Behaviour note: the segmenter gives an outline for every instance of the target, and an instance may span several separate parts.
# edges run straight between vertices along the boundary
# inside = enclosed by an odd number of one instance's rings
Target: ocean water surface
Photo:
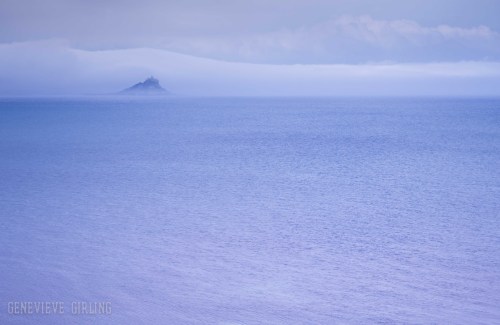
[[[500,324],[500,99],[386,98],[342,99],[322,98],[180,98],[139,100],[123,98],[0,99],[0,324]],[[52,301],[65,302],[65,314],[9,314],[9,302]],[[70,305],[74,302],[111,302],[112,314],[72,314]]]

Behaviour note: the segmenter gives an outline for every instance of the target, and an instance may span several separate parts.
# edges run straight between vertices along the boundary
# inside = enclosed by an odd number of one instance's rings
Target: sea
[[[500,324],[500,98],[292,98],[140,98],[94,97],[0,98],[0,324],[232,324]]]

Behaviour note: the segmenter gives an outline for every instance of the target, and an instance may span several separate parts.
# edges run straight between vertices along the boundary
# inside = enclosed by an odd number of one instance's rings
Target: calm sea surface
[[[500,324],[500,99],[244,99],[177,99],[0,99],[0,324],[460,324]],[[8,307],[11,301],[59,301],[65,304],[64,315],[10,315]],[[73,315],[71,306],[73,302],[111,302],[112,315]]]

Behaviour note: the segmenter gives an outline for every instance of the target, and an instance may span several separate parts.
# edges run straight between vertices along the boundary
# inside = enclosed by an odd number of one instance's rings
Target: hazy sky
[[[357,0],[255,0],[251,1],[223,0],[208,1],[194,0],[174,1],[138,0],[1,0],[0,9],[0,95],[73,94],[111,92],[124,88],[152,74],[158,77],[166,87],[179,94],[192,95],[487,95],[500,95],[500,68],[500,1],[492,0]]]

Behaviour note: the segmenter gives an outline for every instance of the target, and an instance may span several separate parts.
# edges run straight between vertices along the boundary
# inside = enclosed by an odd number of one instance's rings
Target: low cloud
[[[44,41],[4,44],[0,44],[0,95],[70,95],[114,93],[151,75],[158,77],[164,86],[178,95],[211,96],[255,96],[311,96],[434,95],[468,96],[485,95],[500,95],[500,63],[468,61],[432,63],[380,64],[337,64],[281,65],[228,62],[195,57],[162,50],[145,48],[120,50],[90,51],[71,48],[66,41],[51,40]]]

